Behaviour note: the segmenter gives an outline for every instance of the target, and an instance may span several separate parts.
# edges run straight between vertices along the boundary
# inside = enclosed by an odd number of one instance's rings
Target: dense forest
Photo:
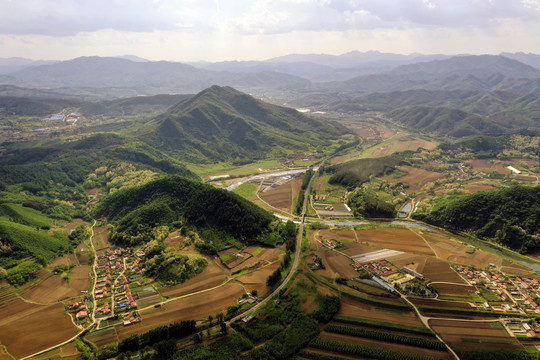
[[[365,191],[361,188],[357,188],[349,197],[347,203],[353,212],[355,217],[372,218],[394,218],[397,213],[393,204],[384,201],[379,198],[376,193],[369,191]]]
[[[381,176],[389,174],[394,171],[396,166],[400,163],[400,159],[389,157],[384,158],[373,158],[353,160],[340,164],[331,166],[324,169],[325,172],[333,174],[329,181],[332,184],[339,184],[350,188],[354,188],[362,183],[369,181],[371,176]]]
[[[106,217],[110,223],[114,224],[113,239],[121,244],[136,244],[152,240],[152,229],[158,226],[176,226],[198,231],[205,243],[199,244],[199,249],[207,253],[213,253],[227,246],[228,237],[244,243],[258,242],[272,245],[281,238],[270,235],[282,225],[268,212],[233,193],[205,184],[179,176],[167,176],[144,185],[117,191],[101,201],[94,211],[95,216]]]
[[[438,226],[460,231],[468,231],[481,238],[490,239],[523,253],[527,253],[538,250],[540,246],[540,187],[517,186],[492,192],[482,192],[441,201],[429,214],[416,214],[415,217]]]

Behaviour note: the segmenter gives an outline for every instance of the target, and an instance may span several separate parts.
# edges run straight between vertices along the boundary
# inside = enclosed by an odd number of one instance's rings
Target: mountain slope
[[[506,132],[508,129],[491,121],[485,117],[468,113],[457,109],[436,107],[414,106],[400,109],[388,113],[388,116],[396,122],[406,127],[425,132],[441,135],[460,137],[481,134],[497,134]]]
[[[336,139],[349,131],[335,123],[323,121],[306,116],[293,109],[268,104],[229,87],[213,86],[186,100],[180,102],[145,126],[137,135],[143,140],[153,146],[180,156],[185,160],[191,161],[245,159],[265,158],[270,152],[275,153],[313,151],[318,147],[324,146],[328,140]]]

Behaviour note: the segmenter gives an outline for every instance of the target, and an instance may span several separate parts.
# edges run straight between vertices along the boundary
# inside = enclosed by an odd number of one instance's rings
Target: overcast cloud
[[[421,52],[426,53],[496,53],[504,51],[540,52],[540,43],[534,36],[540,32],[540,0],[287,0],[152,0],[0,0],[0,57],[18,56],[48,59],[65,59],[85,55],[109,55],[133,54],[154,60],[163,59],[184,61],[201,60],[261,59],[292,53],[341,53],[353,50],[376,50],[401,53]]]

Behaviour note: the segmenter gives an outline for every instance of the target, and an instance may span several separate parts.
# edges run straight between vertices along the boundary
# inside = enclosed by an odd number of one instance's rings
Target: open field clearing
[[[167,237],[163,242],[166,247],[177,247],[181,244],[182,244],[185,239],[180,235],[179,231],[175,231],[175,232],[170,233]]]
[[[259,194],[261,198],[272,206],[282,211],[291,213],[292,201],[292,180],[280,186]]]
[[[106,225],[98,227],[94,227],[94,235],[92,239],[93,243],[96,248],[96,250],[99,250],[111,247],[111,244],[109,238],[109,233],[108,229]]]
[[[78,265],[78,261],[76,256],[74,255],[76,254],[68,254],[70,255],[66,255],[59,257],[55,258],[49,265],[46,269],[55,269],[53,268],[60,265],[64,265],[68,266],[73,265]]]
[[[231,283],[210,291],[205,292],[167,303],[158,308],[153,308],[139,311],[142,317],[142,322],[126,327],[120,325],[115,327],[120,340],[131,335],[146,332],[158,326],[186,320],[199,320],[207,318],[210,315],[215,315],[221,312],[226,313],[227,307],[237,303],[238,298],[245,293],[244,288],[238,284]]]
[[[441,173],[404,165],[396,167],[400,170],[407,172],[407,174],[396,179],[391,175],[387,176],[383,178],[391,183],[396,183],[399,181],[405,183],[409,185],[407,192],[411,193],[414,192],[419,192],[425,185],[436,181],[437,180],[445,178],[445,174]]]
[[[349,316],[366,319],[414,326],[421,327],[425,327],[417,317],[415,313],[411,311],[395,311],[377,308],[376,307],[353,300],[347,297],[343,297],[342,305],[338,314],[340,315]]]
[[[77,227],[86,223],[84,220],[80,219],[76,218],[78,219],[72,219],[74,220],[70,222],[66,222],[63,226],[66,230],[66,234],[70,234],[72,230],[76,229]]]
[[[351,229],[323,229],[319,231],[319,235],[321,239],[339,240],[343,240],[346,242],[354,242],[356,241],[356,237],[354,231]]]
[[[498,349],[523,349],[523,346],[516,339],[512,337],[502,328],[498,322],[491,323],[485,322],[476,322],[453,320],[431,319],[429,323],[433,330],[439,334],[445,341],[449,342],[451,346],[459,348],[478,349],[492,349],[495,347]]]
[[[347,257],[339,252],[331,250],[324,248],[320,248],[320,250],[316,251],[315,254],[321,258],[325,269],[320,269],[316,271],[317,274],[329,279],[334,279],[340,276],[347,278],[357,277],[358,273],[351,267],[352,260]],[[309,256],[306,258],[307,262],[312,262]]]
[[[444,294],[467,295],[475,293],[477,291],[476,287],[470,285],[466,285],[443,283],[431,283],[432,286],[438,290],[439,294]]]
[[[341,250],[339,250],[350,257],[363,254],[375,252],[373,251],[387,250],[373,245],[368,245],[360,243],[349,243],[346,245],[348,249]],[[322,247],[322,244],[319,244],[320,247]]]
[[[437,143],[410,136],[404,136],[402,137],[396,136],[396,138],[392,139],[387,142],[382,146],[372,153],[373,157],[383,157],[391,155],[394,153],[399,152],[410,150],[415,151],[421,147],[427,149],[432,149],[436,147]]]
[[[75,254],[80,265],[91,265],[91,251],[88,247],[83,241],[75,250]]]
[[[46,304],[49,303],[53,303],[71,297],[77,296],[79,292],[70,287],[68,283],[59,275],[51,275],[36,285],[24,291],[21,296],[26,299],[32,301]]]
[[[421,231],[422,235],[429,243],[436,253],[437,257],[452,262],[468,266],[473,265],[480,268],[485,268],[489,266],[489,264],[494,264],[497,266],[501,266],[502,262],[501,258],[495,255],[477,248],[473,254],[469,254],[466,252],[469,248],[468,243],[461,243],[455,238],[451,238],[450,236],[437,231]]]
[[[226,276],[222,271],[211,259],[207,258],[208,265],[201,273],[181,284],[174,285],[169,287],[161,288],[159,291],[163,296],[174,297],[214,287],[222,283],[226,280]]]
[[[265,293],[270,289],[266,284],[266,280],[280,265],[279,263],[275,263],[262,268],[248,273],[240,276],[235,279],[241,283],[245,286],[246,291],[250,291],[254,289],[258,290],[259,296]]]
[[[502,265],[501,270],[505,273],[510,275],[523,276],[535,278],[539,275],[535,272],[524,266],[510,261],[506,259],[502,261]]]
[[[445,359],[452,359],[451,355],[446,352],[422,348],[420,347],[406,345],[371,339],[327,332],[323,332],[318,336],[323,339],[328,339],[350,343],[354,344],[365,345],[397,351],[401,352],[405,352]]]
[[[417,271],[423,274],[427,278],[434,282],[448,282],[460,284],[464,284],[465,282],[451,267],[447,262],[431,257],[427,257],[425,263],[418,266]]]
[[[12,357],[6,353],[6,351],[0,340],[0,360],[13,360],[13,357]]]
[[[259,259],[263,261],[272,262],[270,263],[275,262],[281,260],[281,258],[285,255],[283,250],[279,248],[265,248],[263,251],[256,256]]]
[[[34,313],[24,315],[19,312],[15,313],[15,319],[8,323],[0,324],[0,337],[2,344],[6,346],[11,354],[17,358],[20,358],[57,344],[68,339],[76,334],[77,330],[73,324],[69,315],[65,313],[62,303],[46,306],[33,306],[39,308]]]
[[[83,265],[77,266],[71,271],[69,278],[69,286],[78,292],[89,289],[91,285],[89,273],[90,273],[91,269],[89,265]]]
[[[509,174],[510,170],[505,167],[514,163],[511,161],[507,161],[501,162],[500,160],[480,159],[474,159],[466,162],[471,165],[474,171],[487,172],[485,173],[496,171],[503,174]]]
[[[85,338],[95,344],[96,346],[101,347],[113,343],[115,343],[119,341],[116,331],[114,327],[108,328],[92,332]]]
[[[366,242],[382,248],[392,249],[405,252],[429,255],[434,255],[433,252],[426,242],[419,236],[411,230],[404,228],[376,228],[378,229],[356,230],[356,234],[359,242]]]
[[[497,183],[493,181],[487,180],[474,180],[463,184],[463,190],[464,190],[469,193],[483,192],[488,191],[492,191],[497,189],[496,185]]]
[[[414,304],[422,306],[432,306],[444,308],[456,308],[471,309],[475,308],[470,305],[470,304],[466,302],[456,301],[452,301],[432,299],[424,298],[412,298],[410,299]]]

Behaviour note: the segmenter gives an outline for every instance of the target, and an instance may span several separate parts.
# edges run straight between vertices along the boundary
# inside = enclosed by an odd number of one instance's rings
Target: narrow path
[[[308,200],[309,192],[313,178],[312,176],[309,183],[306,188],[304,195],[304,201],[302,209],[301,217],[301,221],[299,226],[296,244],[296,248],[293,262],[290,270],[288,274],[281,284],[269,295],[263,300],[246,311],[225,322],[228,325],[258,310],[276,296],[289,282],[295,274],[299,264],[302,248],[302,243],[304,228],[305,220],[305,216]]]
[[[405,301],[410,304],[416,313],[418,317],[422,322],[424,326],[431,330],[435,335],[438,340],[445,344],[446,347],[449,352],[453,355],[455,359],[460,360],[459,356],[455,352],[436,332],[432,330],[429,324],[429,321],[431,318],[423,316],[419,310],[414,303],[413,303],[403,294],[397,290],[396,290]]]

